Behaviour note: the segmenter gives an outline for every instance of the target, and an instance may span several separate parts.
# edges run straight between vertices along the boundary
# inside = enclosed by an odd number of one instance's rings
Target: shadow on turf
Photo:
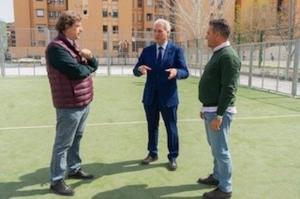
[[[18,197],[35,196],[42,195],[50,193],[49,188],[49,183],[48,179],[49,173],[49,168],[42,168],[30,173],[26,174],[20,177],[18,182],[0,182],[0,199],[6,199],[12,197]],[[96,163],[86,164],[82,166],[84,170],[95,175],[95,180],[103,176],[107,176],[122,173],[132,172],[136,171],[140,171],[157,167],[166,167],[165,163],[152,164],[146,166],[140,165],[140,160],[130,160],[132,161],[127,161],[112,163]],[[196,184],[197,185],[185,185],[177,187],[161,187],[155,188],[145,189],[147,185],[127,186],[120,188],[128,194],[132,194],[134,190],[139,191],[151,192],[152,194],[155,192],[165,194],[169,194],[174,192],[183,191],[187,191],[191,189],[201,189],[202,187]],[[81,185],[90,183],[91,181],[76,180],[72,183],[74,180],[67,182],[69,184],[75,189]],[[119,190],[114,190],[110,192],[104,192],[99,194],[94,198],[106,198],[108,193],[109,194],[115,195]],[[35,186],[40,185],[40,189],[30,189],[30,186]]]
[[[168,196],[168,195],[185,192],[190,191],[196,191],[205,188],[207,188],[207,186],[202,186],[198,184],[193,184],[174,186],[154,187],[150,187],[150,188],[145,184],[141,184],[137,185],[131,185],[122,187],[118,189],[102,192],[92,197],[92,199],[118,199],[122,198],[127,199],[125,198],[136,199],[161,199],[159,198],[168,199],[201,199],[200,193],[199,192],[199,196],[193,196],[189,197],[185,196]]]

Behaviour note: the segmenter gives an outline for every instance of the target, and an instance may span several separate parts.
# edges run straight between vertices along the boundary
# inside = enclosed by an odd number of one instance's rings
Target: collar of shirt
[[[164,42],[163,45],[156,44],[156,51],[157,49],[156,53],[157,51],[157,57],[159,53],[159,47],[161,46],[163,48],[162,51],[162,57],[164,54],[164,50],[165,52],[168,42],[168,40]]]
[[[67,37],[66,38],[70,43],[71,45],[75,46],[75,41],[70,39]]]
[[[223,43],[213,49],[213,52],[215,52],[219,50],[228,46],[230,46],[230,42],[228,41],[227,41]]]
[[[157,51],[160,46],[163,48],[164,51],[166,49],[168,42],[169,41],[165,41],[163,44],[163,45],[156,44]]]

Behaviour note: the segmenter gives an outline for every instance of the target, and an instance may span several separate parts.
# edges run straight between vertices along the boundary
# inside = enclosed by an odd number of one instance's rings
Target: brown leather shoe
[[[68,174],[68,178],[75,179],[82,179],[89,180],[94,178],[94,176],[85,172],[81,169],[80,169],[75,173],[70,173]]]
[[[141,161],[142,166],[143,165],[147,165],[151,163],[152,162],[154,162],[158,160],[158,156],[153,157],[149,155],[147,157]]]
[[[212,174],[211,174],[206,178],[199,178],[197,182],[200,184],[203,184],[213,186],[218,186],[219,182],[218,180],[214,178]]]
[[[69,196],[73,196],[74,194],[74,192],[72,188],[66,184],[65,184],[64,180],[60,180],[53,182],[50,186],[50,190],[59,195]]]
[[[222,191],[218,188],[214,189],[213,191],[207,192],[203,194],[203,199],[230,199],[232,195],[232,192],[224,192]]]
[[[175,171],[177,168],[177,164],[176,160],[170,160],[168,164],[168,167],[169,171]]]

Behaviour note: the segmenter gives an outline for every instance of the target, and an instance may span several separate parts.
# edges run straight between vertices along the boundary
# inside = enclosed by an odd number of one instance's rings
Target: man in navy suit
[[[183,50],[168,40],[169,34],[170,36],[171,27],[169,22],[163,19],[159,19],[154,22],[153,30],[154,28],[154,34],[155,44],[149,46],[144,48],[133,70],[134,75],[137,76],[147,75],[147,79],[145,85],[143,97],[144,108],[146,115],[148,126],[148,150],[149,152],[146,158],[142,160],[142,164],[146,165],[157,160],[158,158],[158,151],[157,147],[158,141],[159,114],[160,112],[164,121],[167,133],[169,154],[168,155],[169,162],[168,166],[169,170],[173,171],[177,169],[176,157],[178,157],[179,147],[177,123],[177,109],[179,101],[178,99],[177,84],[177,79],[186,79],[189,75],[184,56]]]

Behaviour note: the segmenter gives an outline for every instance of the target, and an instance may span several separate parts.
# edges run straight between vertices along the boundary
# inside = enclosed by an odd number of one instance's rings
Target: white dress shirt
[[[159,47],[160,47],[164,48],[162,50],[162,57],[163,59],[164,55],[168,42],[168,41],[169,40],[165,41],[162,45],[156,44],[156,58],[158,58],[159,51]]]

